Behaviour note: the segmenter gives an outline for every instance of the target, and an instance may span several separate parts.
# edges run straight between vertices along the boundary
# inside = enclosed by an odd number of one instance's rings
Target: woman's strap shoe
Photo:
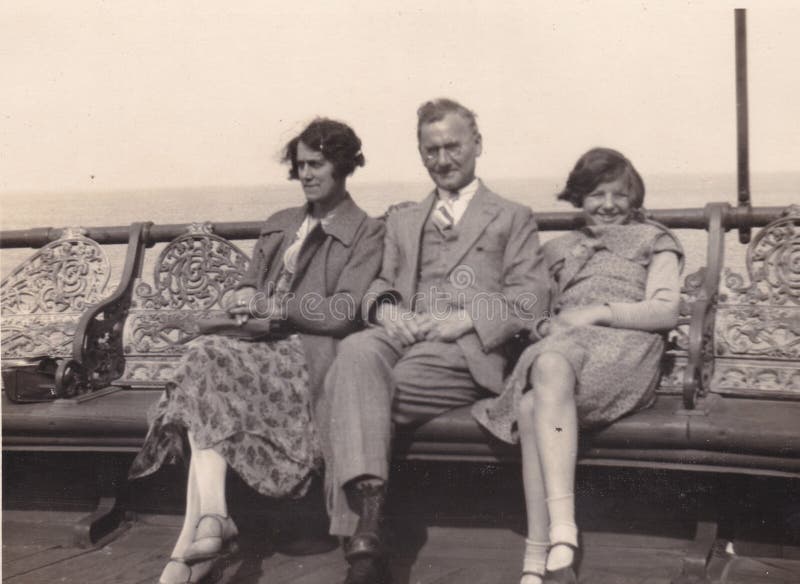
[[[577,584],[577,566],[579,562],[580,548],[569,542],[558,542],[551,544],[550,549],[559,545],[569,547],[574,551],[572,563],[570,565],[554,570],[546,570],[543,579],[543,584]]]
[[[195,539],[187,548],[184,553],[183,559],[186,563],[191,564],[233,554],[238,550],[237,540],[238,531],[231,517],[218,514],[206,514],[201,516],[197,523]]]
[[[537,577],[541,581],[543,581],[544,577],[543,573],[530,570],[524,570],[521,575],[521,581],[527,576],[533,576]]]
[[[209,566],[203,566],[196,564],[190,564],[186,562],[184,558],[174,557],[170,557],[167,563],[167,568],[171,565],[178,566],[179,570],[177,570],[179,579],[169,580],[163,580],[164,573],[162,573],[162,578],[159,579],[158,584],[209,584],[219,579],[220,574],[216,566],[209,562]],[[165,566],[165,572],[168,572]]]
[[[578,580],[575,570],[571,565],[554,571],[547,571],[543,579],[542,584],[577,584]]]

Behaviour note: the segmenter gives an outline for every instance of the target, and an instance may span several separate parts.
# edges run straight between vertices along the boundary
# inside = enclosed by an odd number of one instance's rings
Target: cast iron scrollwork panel
[[[70,356],[71,344],[74,337],[79,314],[66,314],[64,315],[45,315],[13,316],[3,317],[2,336],[3,359],[10,359],[34,358],[48,356],[59,358],[66,358]]]
[[[746,265],[749,278],[726,268],[721,287],[715,339],[715,353],[720,364],[720,370],[714,377],[715,391],[747,394],[755,392],[778,392],[795,395],[800,391],[800,370],[793,366],[800,360],[800,206],[792,205],[785,210],[782,216],[765,227],[755,236],[747,250]]]
[[[153,285],[140,281],[135,288],[134,305],[125,328],[125,354],[127,365],[121,383],[140,386],[158,386],[169,378],[176,363],[175,358],[185,351],[185,343],[197,334],[197,319],[209,316],[222,316],[233,291],[247,269],[249,258],[235,245],[213,233],[211,223],[191,224],[187,233],[173,240],[160,254],[155,264]]]
[[[716,339],[716,353],[720,356],[742,355],[792,361],[800,360],[800,310],[794,307],[746,306],[730,306],[720,309]]]
[[[747,267],[749,281],[741,275],[728,269],[725,273],[720,293],[721,307],[717,330],[716,351],[719,356],[748,356],[784,360],[800,360],[800,206],[792,205],[784,212],[784,216],[774,221],[759,232],[750,245],[747,254]]]
[[[64,230],[60,238],[46,245],[13,270],[0,286],[0,304],[3,316],[2,341],[4,359],[36,357],[40,356],[67,357],[71,354],[71,344],[81,312],[104,298],[111,270],[109,261],[100,245],[85,236],[85,231],[72,226]]]
[[[749,363],[738,360],[734,363],[718,363],[714,382],[716,390],[723,391],[738,392],[752,390],[767,392],[791,392],[800,396],[800,367],[790,365],[777,365],[769,362],[761,363],[755,361]]]
[[[728,269],[725,273],[724,282],[727,292],[723,298],[726,303],[737,304],[800,305],[800,206],[792,205],[784,211],[783,217],[774,221],[759,232],[748,248],[746,262],[750,283],[748,284],[743,276]]]
[[[154,284],[140,283],[136,290],[137,300],[142,308],[163,308],[200,310],[218,306],[224,294],[234,288],[247,268],[248,258],[237,246],[214,234],[210,223],[191,224],[188,233],[175,239],[162,251],[155,265]]]

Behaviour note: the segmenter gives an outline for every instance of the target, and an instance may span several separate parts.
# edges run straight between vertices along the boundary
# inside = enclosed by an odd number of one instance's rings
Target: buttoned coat
[[[382,221],[370,217],[354,203],[349,195],[337,207],[331,220],[325,225],[311,232],[302,246],[297,259],[296,270],[278,327],[282,333],[300,332],[309,368],[312,402],[316,401],[326,373],[335,356],[338,340],[362,327],[360,308],[364,294],[380,268],[385,227]],[[281,272],[284,253],[293,240],[308,211],[307,205],[280,211],[269,217],[263,225],[248,270],[239,283],[238,288],[251,286],[268,295],[273,291]]]
[[[529,327],[546,313],[549,302],[549,278],[540,248],[537,225],[529,208],[502,198],[480,183],[458,226],[458,240],[441,248],[446,276],[437,292],[439,296],[450,299],[450,307],[466,309],[474,322],[474,330],[456,340],[466,357],[470,371],[479,384],[496,393],[502,392],[507,357],[506,344],[516,333]],[[389,298],[409,309],[414,309],[414,297],[417,292],[420,268],[420,250],[424,225],[437,199],[435,189],[420,203],[398,209],[388,214],[382,266],[379,276],[373,281],[365,298],[363,308],[366,314],[371,314],[377,302]]]

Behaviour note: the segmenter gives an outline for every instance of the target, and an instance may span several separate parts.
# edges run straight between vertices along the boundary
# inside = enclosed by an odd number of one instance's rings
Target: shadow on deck
[[[695,522],[712,501],[722,512],[721,537],[732,542],[733,557],[719,549],[719,560],[726,560],[718,581],[733,584],[800,583],[800,545],[796,523],[799,486],[796,481],[654,471],[585,468],[578,471],[577,518],[584,531],[584,556],[580,582],[596,584],[667,584],[680,573],[682,559],[693,537]],[[135,484],[130,500],[137,517],[129,529],[114,540],[88,550],[71,547],[72,524],[95,504],[90,465],[108,463],[113,457],[90,457],[68,454],[5,454],[3,464],[3,581],[15,584],[62,583],[133,583],[156,582],[179,530],[184,475],[181,468],[165,470]],[[394,552],[392,568],[396,584],[518,583],[524,528],[524,508],[517,467],[404,463],[396,467],[390,495],[390,531]],[[221,583],[337,584],[344,578],[345,565],[340,548],[325,536],[326,520],[319,489],[302,501],[278,502],[259,497],[233,476],[228,485],[231,511],[242,532],[242,553],[223,568]]]

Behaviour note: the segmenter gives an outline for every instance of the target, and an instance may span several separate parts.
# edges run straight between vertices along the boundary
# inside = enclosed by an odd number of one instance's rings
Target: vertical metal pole
[[[746,9],[735,9],[735,50],[737,117],[737,157],[738,179],[738,206],[750,208],[751,204],[750,194],[749,161],[748,110],[747,72]],[[750,228],[739,228],[739,239],[742,244],[750,243]]]

